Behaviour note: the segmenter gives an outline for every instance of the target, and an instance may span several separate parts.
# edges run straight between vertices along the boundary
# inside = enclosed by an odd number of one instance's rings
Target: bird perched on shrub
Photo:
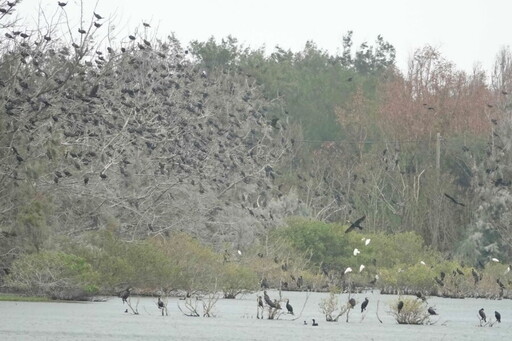
[[[484,308],[481,308],[478,313],[479,313],[479,315],[482,321],[483,320],[485,323],[486,321],[486,315],[484,311]]]

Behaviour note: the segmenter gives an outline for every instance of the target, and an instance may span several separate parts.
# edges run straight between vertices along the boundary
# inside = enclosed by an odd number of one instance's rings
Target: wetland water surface
[[[395,302],[397,297],[392,295],[380,295],[377,291],[373,293],[356,294],[357,306],[350,313],[349,322],[345,322],[345,315],[341,317],[339,322],[326,322],[319,309],[320,300],[329,296],[325,293],[311,293],[300,316],[307,294],[298,292],[282,292],[282,298],[289,298],[296,315],[282,314],[278,320],[256,319],[256,294],[251,294],[235,300],[219,299],[215,307],[215,318],[186,317],[178,309],[178,301],[183,308],[183,302],[174,297],[168,300],[169,316],[161,316],[156,306],[156,298],[131,297],[133,307],[138,302],[139,316],[124,312],[127,307],[116,297],[109,298],[107,302],[84,303],[28,302],[0,302],[0,340],[208,340],[332,340],[336,339],[355,340],[512,340],[512,300],[461,299],[429,298],[428,303],[440,313],[432,319],[436,324],[422,326],[398,325],[388,312],[390,303]],[[500,311],[503,323],[488,327],[479,327],[478,310],[483,307],[488,317],[494,319],[494,310]],[[363,320],[360,311],[360,304],[367,296],[370,302]],[[268,291],[271,298],[278,298],[277,291]],[[312,317],[320,323],[318,327],[311,326]],[[379,314],[382,324],[377,320],[377,301],[379,301]],[[347,295],[342,295],[343,304],[347,301]],[[303,323],[304,319],[309,323],[306,327]]]

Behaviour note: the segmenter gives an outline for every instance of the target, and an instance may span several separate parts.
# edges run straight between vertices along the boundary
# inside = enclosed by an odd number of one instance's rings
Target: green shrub
[[[93,294],[97,292],[98,274],[93,270],[91,265],[83,258],[73,255],[60,252],[47,251],[36,254],[26,255],[18,259],[12,264],[11,273],[7,278],[6,285],[10,288],[34,295],[50,297],[56,299],[80,299]]]

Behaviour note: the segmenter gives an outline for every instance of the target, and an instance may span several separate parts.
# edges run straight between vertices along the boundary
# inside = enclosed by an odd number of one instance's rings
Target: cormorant
[[[498,323],[501,323],[501,314],[497,311],[495,311],[495,317]]]
[[[404,302],[403,301],[399,301],[398,303],[397,310],[398,308],[398,313],[400,313],[404,305]]]
[[[272,308],[277,308],[276,304],[271,300],[266,291],[264,291],[264,297],[265,303],[271,307]]]
[[[366,297],[364,301],[362,302],[361,307],[361,314],[365,309],[366,311],[366,308],[369,302],[368,298]]]
[[[159,309],[163,309],[165,307],[164,302],[160,299],[162,298],[158,297],[158,307]]]
[[[314,320],[316,319],[312,319],[313,323],[312,322],[312,326],[318,326],[318,323]]]
[[[422,300],[423,301],[427,300],[426,299],[424,295],[420,292],[417,292],[416,295],[417,298]]]
[[[465,205],[464,203],[460,202],[453,197],[446,193],[443,194],[454,203],[454,204],[459,205],[464,207]]]
[[[428,310],[429,314],[432,315],[438,315],[435,310],[431,307],[429,307]]]
[[[126,303],[129,296],[130,296],[131,288],[128,288],[122,292],[120,296],[121,296],[123,304],[124,304],[125,301]]]
[[[481,308],[478,313],[479,313],[480,316],[482,321],[486,322],[486,315],[484,311],[484,308]]]
[[[259,307],[263,308],[264,306],[264,304],[261,296],[258,296],[257,300],[258,306]]]
[[[349,233],[350,232],[356,228],[359,228],[361,231],[363,228],[360,224],[365,220],[366,216],[364,214],[364,216],[358,219],[354,222],[353,222],[345,232],[345,233]]]
[[[286,307],[288,311],[289,314],[290,312],[290,314],[294,315],[293,308],[289,303],[289,299],[287,299]]]

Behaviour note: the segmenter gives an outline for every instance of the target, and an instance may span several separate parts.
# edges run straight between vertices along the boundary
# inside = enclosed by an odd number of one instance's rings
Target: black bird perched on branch
[[[426,298],[421,292],[417,292],[416,295],[417,298],[422,300],[423,301],[427,300],[426,299]]]
[[[350,232],[356,228],[359,228],[361,231],[363,228],[360,224],[365,220],[366,216],[364,214],[364,216],[358,219],[354,222],[353,222],[345,232],[345,233],[349,233]]]
[[[459,205],[465,207],[465,204],[461,202],[458,201],[458,200],[446,193],[444,193],[445,196],[451,200],[454,204]]]
[[[400,313],[404,305],[404,302],[403,301],[399,301],[398,304],[397,308],[398,312],[399,313]]]
[[[159,309],[163,309],[165,306],[164,302],[162,301],[160,297],[158,297],[158,303],[157,301],[158,307]]]
[[[438,315],[436,311],[431,307],[429,307],[428,310],[429,314],[432,315]]]
[[[126,301],[127,302],[128,297],[130,296],[131,288],[128,288],[122,292],[120,296],[122,299],[123,305]]]
[[[61,7],[65,7],[67,5],[67,1],[66,3],[58,1],[58,5]]]
[[[264,304],[261,296],[258,296],[257,301],[259,307],[263,308],[264,306]]]
[[[501,314],[497,311],[495,311],[495,317],[498,323],[501,323]]]
[[[290,314],[294,315],[293,308],[289,303],[289,299],[287,299],[286,307],[288,311],[289,314],[290,312]]]
[[[96,19],[100,20],[104,18],[100,15],[94,12],[93,13]]]
[[[361,314],[365,309],[366,311],[367,306],[369,302],[368,298],[366,297],[364,301],[362,302],[361,307]]]
[[[484,308],[481,308],[478,313],[479,313],[479,315],[484,322],[486,322],[486,315],[484,311]]]
[[[277,307],[273,301],[271,300],[266,291],[264,291],[264,299],[266,304],[273,308],[276,308]]]
[[[351,308],[354,308],[356,304],[356,302],[354,298],[350,298],[352,299],[349,299],[348,303],[350,304]]]

